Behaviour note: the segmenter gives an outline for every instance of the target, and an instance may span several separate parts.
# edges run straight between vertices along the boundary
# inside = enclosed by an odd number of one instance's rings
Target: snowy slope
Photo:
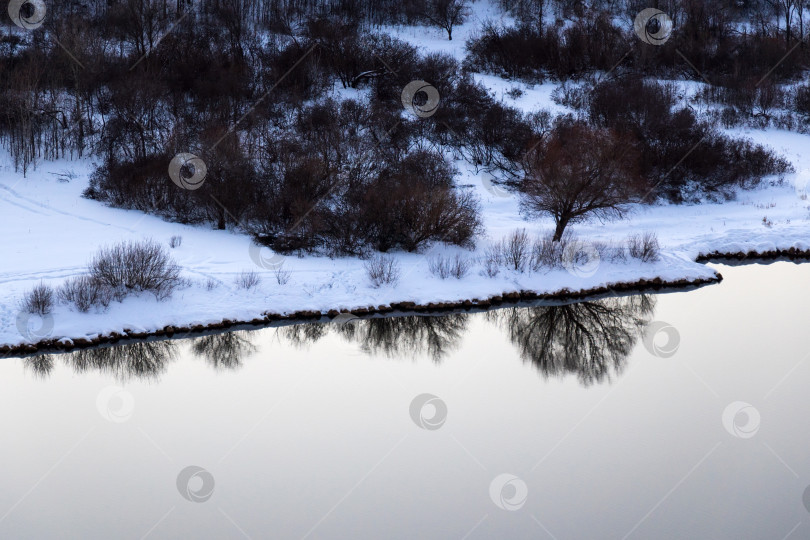
[[[519,213],[518,198],[492,184],[485,173],[476,173],[466,162],[457,163],[461,173],[457,182],[474,190],[481,199],[485,232],[475,253],[442,245],[425,254],[396,253],[403,275],[397,287],[371,288],[361,260],[355,258],[285,257],[284,268],[292,273],[288,284],[277,283],[272,269],[263,268],[251,258],[249,237],[238,233],[171,223],[139,212],[110,208],[80,197],[93,167],[90,160],[42,162],[25,178],[13,171],[7,153],[0,154],[0,226],[3,248],[0,258],[0,344],[16,344],[37,340],[26,328],[37,328],[39,320],[20,321],[18,305],[23,293],[41,281],[57,287],[68,277],[81,274],[97,248],[124,240],[150,238],[167,245],[172,235],[182,236],[182,245],[171,251],[189,284],[164,303],[147,294],[113,303],[106,312],[80,314],[63,305],[55,307],[49,337],[91,337],[127,329],[143,333],[169,325],[186,326],[256,318],[267,312],[285,314],[303,310],[322,311],[384,305],[408,300],[419,304],[485,298],[523,289],[549,294],[565,289],[574,291],[659,277],[665,281],[712,279],[714,271],[693,261],[698,255],[716,252],[763,252],[789,248],[810,249],[810,204],[806,193],[810,188],[810,136],[781,131],[738,130],[729,132],[770,146],[793,162],[797,173],[786,175],[784,185],[770,185],[740,193],[736,201],[695,205],[660,205],[636,207],[629,219],[604,224],[597,222],[576,225],[573,229],[582,240],[620,241],[633,233],[655,230],[662,246],[662,260],[653,264],[601,262],[592,274],[560,270],[538,273],[503,272],[494,278],[484,276],[478,261],[464,280],[442,280],[428,272],[428,257],[437,253],[461,253],[473,259],[481,256],[489,241],[498,240],[518,227],[536,235],[549,231],[551,220],[526,221]],[[476,2],[473,19],[455,31],[452,43],[438,30],[419,28],[392,28],[388,31],[432,51],[448,51],[461,59],[465,40],[485,18],[501,18],[500,12],[485,2]],[[499,98],[526,111],[545,109],[557,114],[566,110],[549,100],[555,84],[528,85],[481,74],[474,75]],[[263,275],[261,285],[248,291],[236,287],[234,278],[247,269]],[[73,171],[77,178],[61,183],[54,173]],[[335,88],[336,95],[362,98],[362,93]],[[524,93],[515,100],[505,93],[518,86]],[[265,249],[264,258],[274,255]]]
[[[524,289],[551,293],[565,288],[576,290],[657,277],[667,280],[709,278],[714,271],[692,261],[699,253],[798,248],[810,249],[809,229],[810,205],[801,189],[810,177],[810,156],[801,153],[810,143],[808,136],[781,132],[749,132],[751,139],[771,144],[793,161],[798,173],[786,176],[787,185],[766,187],[741,194],[736,202],[687,206],[662,205],[639,207],[628,220],[604,224],[590,223],[575,227],[578,236],[592,240],[620,240],[632,232],[656,230],[664,252],[662,260],[654,264],[601,262],[593,275],[578,275],[561,270],[544,273],[503,273],[493,279],[482,275],[478,264],[464,280],[441,280],[428,272],[427,254],[397,253],[403,275],[398,287],[371,288],[361,261],[354,258],[286,257],[284,267],[293,273],[290,282],[279,286],[271,269],[260,268],[251,259],[247,235],[170,223],[139,212],[109,208],[80,197],[91,168],[88,162],[46,162],[24,180],[6,165],[0,173],[0,228],[3,232],[4,257],[0,263],[0,344],[14,344],[30,341],[17,329],[18,303],[23,293],[40,280],[57,287],[65,278],[80,274],[97,247],[127,239],[151,238],[166,243],[173,234],[183,236],[182,245],[171,251],[191,284],[176,293],[170,301],[158,302],[149,294],[112,304],[104,313],[80,314],[61,304],[54,310],[52,336],[90,337],[124,329],[148,331],[170,325],[213,324],[223,319],[250,320],[267,311],[283,314],[301,310],[344,309],[406,301],[421,303],[481,298]],[[459,181],[470,185],[481,196],[487,237],[496,240],[518,227],[537,234],[550,229],[551,221],[527,222],[519,215],[517,199],[488,183],[467,168]],[[256,270],[264,278],[258,287],[245,292],[233,283],[242,270]],[[51,173],[70,169],[79,176],[70,182],[61,182]],[[435,250],[480,255],[488,240],[482,239],[475,254],[447,246]],[[212,278],[220,284],[209,291],[205,284]],[[773,223],[769,228],[762,224],[763,216]]]

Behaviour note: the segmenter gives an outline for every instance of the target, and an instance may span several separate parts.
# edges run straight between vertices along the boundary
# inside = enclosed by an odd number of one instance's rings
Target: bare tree
[[[454,27],[464,22],[469,13],[468,0],[428,0],[422,15],[423,19],[430,24],[446,31],[448,35],[448,39],[452,41],[452,32]]]
[[[250,333],[242,331],[235,331],[205,336],[195,339],[192,348],[194,354],[205,359],[213,368],[236,369],[241,366],[243,357],[256,351],[256,347],[252,344]]]
[[[610,379],[612,374],[620,374],[644,327],[653,317],[655,306],[655,298],[648,295],[638,295],[555,306],[515,307],[486,313],[487,320],[494,322],[506,331],[510,340],[518,349],[523,360],[532,363],[545,378],[562,377],[572,374],[576,375],[582,385],[587,386]]]
[[[521,207],[531,215],[551,215],[555,221],[554,241],[560,241],[567,224],[586,220],[590,215],[602,219],[621,217],[627,210],[627,204],[637,198],[641,191],[642,184],[637,173],[638,156],[630,140],[619,137],[609,130],[593,128],[581,123],[558,125],[548,135],[527,157],[524,164],[524,178],[520,186],[522,194]]]
[[[804,10],[810,3],[806,0],[796,0],[796,18],[799,19],[799,40],[801,43],[801,47],[803,50],[805,45],[804,40]]]
[[[780,15],[783,18],[785,26],[785,37],[786,47],[790,47],[790,43],[792,35],[793,13],[798,9],[803,0],[765,0],[772,8],[777,16],[777,20]],[[779,23],[777,21],[777,34],[778,34]]]

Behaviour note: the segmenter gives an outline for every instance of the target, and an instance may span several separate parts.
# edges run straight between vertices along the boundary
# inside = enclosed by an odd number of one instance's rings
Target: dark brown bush
[[[631,138],[637,149],[638,168],[641,175],[651,180],[651,189],[643,199],[648,202],[662,196],[674,202],[695,201],[703,197],[732,198],[737,189],[754,187],[764,176],[783,173],[790,169],[789,163],[766,148],[743,139],[734,139],[720,133],[707,122],[698,120],[689,108],[676,108],[672,90],[669,86],[633,77],[623,77],[596,85],[591,93],[588,116],[594,124]]]
[[[629,256],[638,259],[643,262],[654,262],[660,259],[660,247],[658,242],[657,235],[653,232],[648,231],[641,234],[633,234],[628,237],[627,243]]]
[[[105,284],[89,275],[81,275],[76,277],[70,278],[59,288],[58,293],[59,299],[63,302],[72,304],[81,312],[87,312],[93,307],[106,308],[113,299],[114,291]]]
[[[52,312],[54,301],[54,293],[51,287],[40,282],[24,295],[20,308],[24,311],[31,314],[35,314],[43,316]]]

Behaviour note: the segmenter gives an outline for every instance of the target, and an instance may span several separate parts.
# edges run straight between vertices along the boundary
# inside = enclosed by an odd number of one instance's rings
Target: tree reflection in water
[[[530,362],[546,377],[576,374],[583,385],[589,385],[610,379],[611,373],[620,374],[644,327],[653,316],[655,298],[646,294],[581,302],[572,304],[529,307],[512,307],[488,312],[484,316],[504,330],[518,350],[522,359]],[[307,323],[278,328],[276,334],[294,346],[304,346],[315,342],[332,332],[351,343],[356,343],[366,354],[380,354],[390,357],[413,357],[428,354],[436,363],[457,348],[468,326],[470,314],[452,313],[439,316],[380,317],[339,323]],[[123,381],[132,378],[157,378],[177,356],[178,341],[140,341],[116,346],[82,350],[59,356],[79,374],[94,369]],[[233,331],[196,338],[191,341],[191,351],[216,369],[235,369],[241,366],[243,357],[257,351],[247,331]],[[56,355],[42,355],[24,359],[24,364],[36,377],[46,377],[53,371]]]
[[[164,340],[160,341],[147,341],[101,348],[80,350],[66,355],[66,363],[73,368],[76,373],[82,373],[92,370],[97,370],[102,373],[113,375],[118,381],[125,381],[134,378],[146,379],[151,378],[156,379],[165,371],[168,364],[177,358],[177,344],[173,341]]]
[[[78,374],[95,370],[101,373],[110,374],[117,380],[123,382],[134,378],[141,379],[157,379],[178,356],[178,341],[162,340],[137,342],[107,347],[80,350],[62,355],[41,355],[24,358],[24,366],[39,378],[49,377],[55,366],[55,359],[60,358]],[[215,369],[236,369],[241,366],[243,357],[256,351],[256,347],[251,342],[247,331],[234,331],[196,338],[191,343],[191,350],[195,355],[204,359]]]
[[[54,368],[55,364],[54,355],[49,355],[41,355],[24,358],[24,367],[32,372],[35,377],[44,379],[48,377]]]
[[[358,344],[363,352],[370,354],[382,354],[389,357],[408,356],[413,357],[423,354],[429,355],[434,361],[438,362],[457,347],[467,327],[469,315],[464,312],[439,316],[411,316],[356,319],[343,323],[312,323],[283,327],[278,330],[280,336],[290,343],[299,346],[314,343],[333,331],[347,341]]]
[[[304,323],[280,327],[276,329],[276,335],[281,339],[296,347],[301,348],[305,347],[318,341],[329,334],[330,328],[336,325],[318,323]],[[346,324],[356,324],[356,320]]]
[[[242,358],[257,351],[251,340],[249,333],[245,331],[233,331],[224,333],[209,335],[194,339],[192,345],[192,352],[197,356],[206,360],[208,364],[217,369],[228,369],[235,370],[242,366]]]
[[[568,374],[576,374],[581,383],[586,386],[609,379],[612,371],[618,376],[625,367],[626,360],[640,336],[644,326],[652,318],[656,300],[648,294],[581,302],[573,304],[532,307],[527,308],[515,307],[487,313],[487,317],[506,330],[512,343],[516,345],[524,361],[529,361],[546,377],[562,377]]]
[[[336,332],[349,342],[357,343],[366,354],[383,354],[389,357],[427,355],[437,362],[441,361],[448,353],[457,348],[467,328],[469,315],[464,312],[439,316],[414,316],[375,318],[339,325]]]

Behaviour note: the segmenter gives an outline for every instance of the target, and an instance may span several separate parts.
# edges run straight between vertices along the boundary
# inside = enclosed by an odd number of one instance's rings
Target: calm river
[[[568,305],[509,308],[480,313],[300,325],[0,361],[0,538],[537,538],[541,539],[632,538],[810,539],[810,266],[781,262],[768,265],[719,266],[724,282],[688,292],[610,298]]]

